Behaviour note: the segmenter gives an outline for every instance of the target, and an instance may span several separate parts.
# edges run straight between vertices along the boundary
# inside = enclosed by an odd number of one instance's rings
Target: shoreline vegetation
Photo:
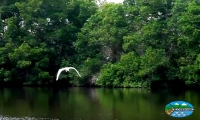
[[[101,2],[98,5],[96,0],[11,0],[13,1],[4,0],[0,5],[0,86],[63,86],[103,87],[114,88],[124,87],[125,88],[144,88],[148,87],[158,89],[163,88],[186,89],[199,88],[200,84],[200,44],[199,40],[200,36],[200,14],[200,3],[195,0],[172,0],[163,1],[153,0],[149,1],[143,0],[126,0],[121,4]],[[67,66],[73,66],[79,71],[82,77],[78,77],[75,72],[71,71],[69,73],[63,72],[60,77],[60,80],[56,81],[55,79],[58,69]]]
[[[152,86],[148,86],[142,87],[144,86],[130,87],[125,87],[121,86],[117,87],[105,86],[89,85],[90,84],[81,85],[77,85],[71,84],[67,81],[65,80],[61,80],[63,81],[58,81],[48,84],[44,85],[32,84],[27,85],[27,84],[18,83],[10,82],[12,83],[4,82],[0,82],[0,87],[3,88],[19,88],[23,87],[42,88],[72,88],[76,87],[87,88],[110,88],[108,89],[117,88],[125,88],[129,89],[130,88],[141,89],[156,90],[165,90],[163,89],[173,90],[175,92],[186,90],[199,90],[199,86],[188,86],[184,84],[182,84],[177,87],[176,84],[177,81],[175,81],[171,83],[160,82],[160,81],[156,83],[157,82],[154,82],[150,85]]]

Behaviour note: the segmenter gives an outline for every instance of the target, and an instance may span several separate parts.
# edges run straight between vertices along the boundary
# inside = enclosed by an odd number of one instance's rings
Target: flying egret
[[[66,70],[67,73],[70,69],[73,69],[77,72],[80,77],[81,77],[81,76],[77,70],[73,67],[64,67],[66,68],[62,68],[58,70],[57,76],[56,80],[58,80],[59,76],[62,71]]]

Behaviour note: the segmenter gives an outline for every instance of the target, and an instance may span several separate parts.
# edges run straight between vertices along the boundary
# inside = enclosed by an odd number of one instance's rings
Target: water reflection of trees
[[[22,115],[26,116],[43,117],[47,117],[63,119],[69,118],[71,119],[78,118],[92,120],[114,119],[116,118],[126,120],[129,118],[140,119],[152,119],[159,115],[161,119],[164,112],[164,108],[166,104],[177,99],[187,101],[195,106],[195,111],[199,111],[197,107],[200,106],[200,98],[197,93],[190,91],[184,92],[178,95],[181,96],[172,95],[169,91],[149,92],[145,90],[139,89],[118,89],[84,88],[71,88],[63,90],[64,89],[55,89],[33,88],[13,89],[5,88],[0,90],[0,113],[4,114]],[[197,117],[197,114],[193,115]]]
[[[24,100],[26,98],[24,89],[22,88],[4,88],[3,90],[2,88],[3,96],[3,101],[5,104],[3,105],[13,106],[11,105],[17,104],[17,101],[20,100]]]

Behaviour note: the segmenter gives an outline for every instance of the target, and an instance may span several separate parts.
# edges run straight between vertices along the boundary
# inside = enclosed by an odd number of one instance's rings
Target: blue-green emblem
[[[173,117],[181,118],[186,117],[192,114],[194,110],[194,108],[190,103],[183,101],[176,101],[172,102],[166,105],[165,110],[165,112],[169,115]]]

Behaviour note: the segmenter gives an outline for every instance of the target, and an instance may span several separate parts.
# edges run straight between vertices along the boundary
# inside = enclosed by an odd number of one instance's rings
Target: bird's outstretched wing
[[[58,70],[57,76],[56,80],[58,80],[59,77],[61,72],[65,69],[62,68]]]
[[[79,70],[77,70],[73,67],[68,67],[69,69],[73,69],[77,72],[80,77],[81,77],[81,76],[78,71]]]

